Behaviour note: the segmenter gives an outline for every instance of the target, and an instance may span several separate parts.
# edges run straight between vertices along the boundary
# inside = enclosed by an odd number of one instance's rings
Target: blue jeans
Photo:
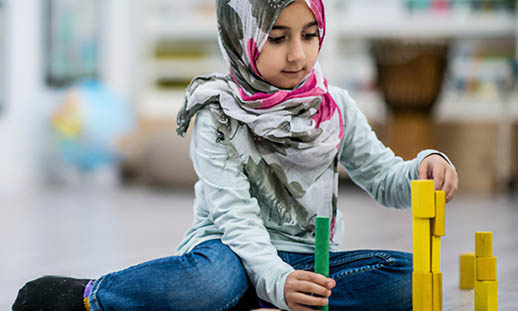
[[[233,310],[247,310],[270,305],[258,299],[239,258],[231,250],[219,240],[211,240],[200,244],[187,254],[163,258],[147,262],[116,272],[104,276],[96,280],[89,298],[92,311],[111,310],[138,311],[166,311],[177,310],[190,311]],[[330,298],[330,310],[412,310],[411,282],[412,262],[412,255],[407,253],[391,251],[360,250],[330,253],[330,275],[337,283]],[[287,252],[279,252],[279,257],[297,270],[313,271],[313,255]]]

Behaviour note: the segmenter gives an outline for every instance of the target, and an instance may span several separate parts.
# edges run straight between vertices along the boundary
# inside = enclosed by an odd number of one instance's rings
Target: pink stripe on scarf
[[[316,75],[313,70],[311,74],[303,85],[299,88],[292,91],[285,91],[283,90],[270,94],[259,92],[254,94],[248,97],[240,87],[240,94],[243,101],[261,101],[261,105],[260,109],[267,109],[273,107],[278,104],[285,101],[290,99],[297,98],[313,96],[319,96],[325,94],[325,91],[318,87],[317,86],[317,82]]]
[[[250,38],[247,45],[248,53],[253,71],[259,76],[261,77],[261,75],[258,70],[256,66],[256,61],[258,58],[260,53],[257,47],[257,45],[253,38]]]
[[[324,10],[324,6],[322,0],[306,0],[306,2],[310,8],[317,22],[319,29],[322,29],[322,33],[320,35],[320,47],[321,49],[322,45],[325,35],[326,31],[326,23]]]
[[[320,106],[319,110],[313,117],[313,119],[316,123],[316,127],[319,128],[321,123],[330,120],[333,116],[337,109],[338,111],[340,123],[340,135],[339,133],[340,141],[343,136],[344,129],[343,122],[342,114],[336,103],[328,91],[322,97],[322,102]],[[327,80],[324,78],[324,83],[327,90],[328,87]],[[338,146],[339,147],[340,143]]]

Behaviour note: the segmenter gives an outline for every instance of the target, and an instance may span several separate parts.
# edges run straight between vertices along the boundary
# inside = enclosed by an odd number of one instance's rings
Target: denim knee
[[[218,240],[209,250],[195,249],[186,256],[192,256],[195,274],[190,276],[190,279],[198,279],[197,283],[199,287],[196,301],[199,300],[198,310],[226,310],[236,305],[247,290],[249,286],[249,281],[241,261],[237,255],[227,246],[223,244]]]
[[[401,252],[368,250],[349,252],[333,259],[336,265],[330,267],[331,276],[338,282],[330,299],[330,310],[411,310],[412,304],[411,284],[412,278],[412,258],[411,254]]]

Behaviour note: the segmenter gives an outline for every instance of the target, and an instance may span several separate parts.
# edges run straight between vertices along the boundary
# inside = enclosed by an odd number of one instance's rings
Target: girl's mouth
[[[304,69],[302,69],[293,71],[283,70],[282,73],[286,76],[291,78],[295,78],[299,77],[299,76],[304,74]]]

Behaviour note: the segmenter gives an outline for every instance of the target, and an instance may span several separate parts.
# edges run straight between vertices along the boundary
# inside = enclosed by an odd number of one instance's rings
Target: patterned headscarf
[[[254,65],[268,39],[269,33],[282,10],[296,0],[217,0],[217,12],[220,49],[230,71],[229,75],[213,74],[194,78],[187,89],[185,103],[177,118],[178,126],[177,132],[182,135],[186,132],[191,118],[202,108],[209,105],[219,124],[218,133],[227,139],[246,160],[245,171],[250,181],[252,195],[275,211],[269,217],[280,226],[292,226],[304,230],[314,230],[314,220],[317,215],[331,217],[333,228],[336,211],[336,202],[338,178],[337,167],[337,153],[343,133],[343,122],[340,110],[328,91],[327,83],[317,62],[312,71],[294,89],[280,89],[264,80]],[[325,35],[325,18],[322,0],[304,0],[316,19],[319,30],[320,49]]]

